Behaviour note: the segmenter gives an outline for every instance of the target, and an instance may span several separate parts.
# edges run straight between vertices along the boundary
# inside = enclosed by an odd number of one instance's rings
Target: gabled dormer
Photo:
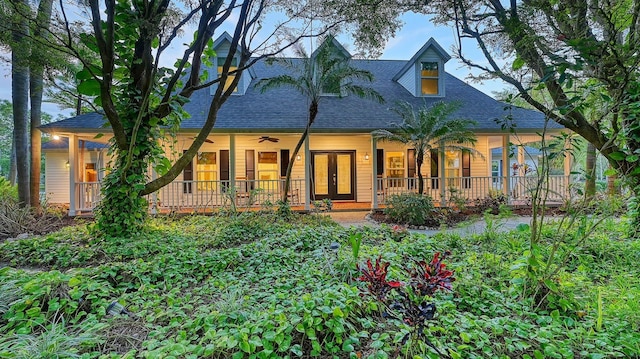
[[[444,65],[452,57],[431,37],[425,44],[406,64],[392,79],[396,81],[416,97],[444,97],[445,93],[445,74]]]
[[[319,63],[327,63],[327,59],[336,59],[347,62],[353,57],[334,36],[330,35],[325,38],[325,39],[311,55],[311,60],[314,64],[315,71],[321,71]],[[334,96],[345,95],[344,93],[340,94],[341,84],[337,82],[335,83],[328,83],[323,86],[322,93],[323,96]],[[318,76],[318,72],[314,75]]]
[[[209,76],[210,80],[214,80],[220,76],[222,72],[223,66],[230,54],[232,38],[227,32],[225,32],[214,41],[213,48],[215,55],[212,61],[212,68],[210,71]],[[233,93],[235,95],[243,95],[249,87],[250,84],[255,75],[251,68],[244,71]],[[241,50],[239,46],[234,53],[230,63],[229,71],[236,70],[240,61]],[[230,85],[236,75],[228,75],[226,83]],[[210,87],[210,93],[213,95],[220,84],[217,84]]]

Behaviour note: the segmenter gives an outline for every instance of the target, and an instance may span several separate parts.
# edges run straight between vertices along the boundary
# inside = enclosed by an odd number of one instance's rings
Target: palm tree
[[[299,43],[293,48],[294,52],[298,59],[284,58],[274,58],[269,60],[270,63],[278,63],[287,69],[289,73],[261,80],[256,85],[264,92],[270,89],[286,86],[293,88],[305,96],[309,103],[307,124],[290,158],[286,173],[284,186],[281,201],[287,203],[291,174],[295,158],[307,137],[318,113],[322,95],[328,93],[341,97],[347,95],[355,95],[359,97],[372,99],[382,103],[384,99],[374,90],[353,82],[357,80],[371,82],[373,81],[373,75],[368,71],[351,66],[349,58],[340,54],[332,36],[328,36],[319,47],[315,53],[310,57]]]
[[[440,101],[429,107],[423,107],[415,111],[411,104],[404,102],[398,104],[394,109],[404,121],[399,124],[394,124],[395,129],[391,131],[382,129],[372,132],[374,138],[385,141],[401,143],[415,149],[416,153],[416,162],[418,177],[418,193],[423,195],[424,185],[424,180],[421,172],[421,168],[426,154],[430,154],[432,149],[438,149],[446,151],[468,151],[475,155],[483,156],[472,147],[477,141],[475,134],[471,129],[475,122],[471,120],[450,117],[460,106],[455,103],[449,103]]]

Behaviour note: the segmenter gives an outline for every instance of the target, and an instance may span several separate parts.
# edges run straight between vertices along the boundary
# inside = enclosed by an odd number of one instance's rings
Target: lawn
[[[438,358],[437,350],[452,358],[603,358],[640,356],[640,243],[626,238],[624,222],[607,219],[587,240],[580,240],[578,230],[566,232],[552,225],[545,226],[539,250],[544,261],[556,240],[562,262],[549,292],[527,294],[526,277],[529,231],[526,227],[508,234],[493,232],[466,238],[455,235],[426,236],[395,231],[390,227],[346,229],[321,216],[299,215],[280,220],[274,213],[250,214],[228,217],[193,217],[151,220],[147,233],[132,238],[96,239],[86,225],[70,227],[44,237],[0,243],[0,358],[82,357],[87,358],[269,358],[290,357],[349,358]],[[440,290],[427,299],[407,290],[415,304],[435,303],[435,317],[427,322],[422,335],[415,335],[416,326],[406,322],[397,305],[389,312],[369,293],[357,270],[352,245],[362,238],[357,263],[380,257],[389,264],[386,280],[403,282],[408,289],[410,268],[419,260],[431,261],[435,252],[452,252],[444,261],[455,277],[452,290]],[[399,289],[388,289],[387,300],[400,300]],[[125,307],[111,306],[114,301]]]

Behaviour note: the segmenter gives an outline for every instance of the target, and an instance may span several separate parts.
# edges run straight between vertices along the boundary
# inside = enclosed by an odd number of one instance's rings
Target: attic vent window
[[[222,75],[223,67],[225,62],[227,58],[225,57],[218,57],[217,62],[217,74],[219,79]],[[224,89],[226,91],[232,83],[236,75],[232,74],[228,74]],[[231,62],[231,64],[229,68],[229,72],[236,70],[237,70],[238,63],[237,65],[237,59],[233,58]],[[234,88],[233,93],[238,92],[238,87]]]
[[[421,62],[421,95],[437,95],[439,87],[439,66],[438,62]]]

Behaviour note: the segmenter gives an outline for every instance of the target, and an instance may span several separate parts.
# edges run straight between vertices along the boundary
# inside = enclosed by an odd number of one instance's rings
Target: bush
[[[52,214],[45,216],[36,216],[29,207],[22,206],[18,199],[16,186],[11,186],[8,181],[0,176],[0,239],[14,237],[23,233],[44,233],[53,228],[52,224],[59,219]]]
[[[434,208],[433,199],[429,196],[410,193],[395,195],[391,196],[386,202],[387,207],[385,208],[384,212],[393,222],[414,225],[423,225],[430,218],[434,216],[435,206]]]
[[[495,215],[500,214],[500,209],[508,203],[508,198],[503,192],[499,191],[495,191],[491,190],[485,198],[479,198],[475,200],[475,206],[478,212],[483,213],[489,211],[490,213]]]
[[[12,186],[9,181],[4,178],[5,177],[0,177],[0,200],[2,200],[6,198],[11,198],[9,199],[17,200],[18,198],[17,190],[17,186]]]

